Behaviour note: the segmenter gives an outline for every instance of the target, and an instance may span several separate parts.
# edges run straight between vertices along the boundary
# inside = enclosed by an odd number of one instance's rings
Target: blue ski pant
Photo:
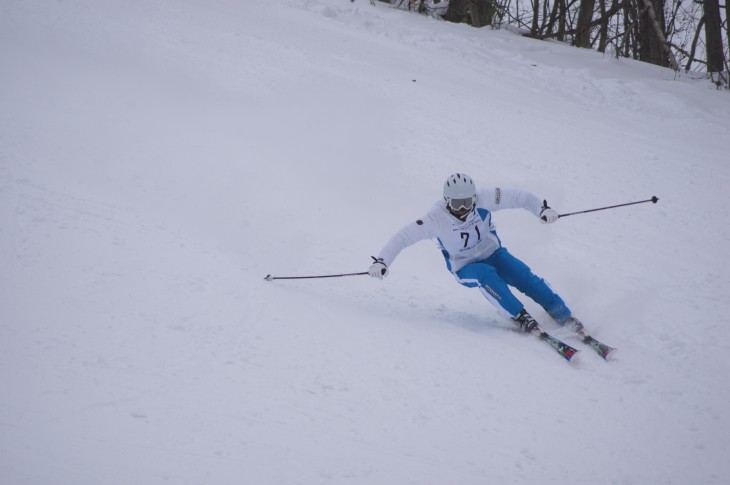
[[[570,317],[571,312],[559,295],[555,293],[543,279],[533,273],[527,265],[509,253],[506,248],[501,247],[485,260],[468,264],[455,273],[460,284],[472,288],[479,288],[483,295],[504,314],[510,317],[516,317],[525,306],[512,294],[509,286],[516,288],[542,306],[552,318],[561,323],[565,322]]]

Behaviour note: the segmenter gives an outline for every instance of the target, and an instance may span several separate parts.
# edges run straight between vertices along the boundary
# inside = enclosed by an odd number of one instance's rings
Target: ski
[[[569,362],[580,350],[574,348],[567,344],[554,337],[541,329],[540,327],[536,327],[533,331],[533,333],[548,343],[562,356]]]
[[[609,360],[609,356],[613,356],[617,349],[609,346],[586,334],[582,335],[582,342],[586,344],[596,351],[604,360]]]
[[[594,338],[587,333],[582,323],[578,319],[571,317],[563,324],[566,325],[574,331],[583,343],[589,346],[605,360],[608,361],[610,356],[611,356],[615,353],[616,349],[605,344]]]

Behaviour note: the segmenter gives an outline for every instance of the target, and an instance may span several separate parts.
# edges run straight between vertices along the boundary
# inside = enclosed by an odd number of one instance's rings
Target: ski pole
[[[281,279],[305,279],[328,278],[341,277],[363,275],[367,275],[369,272],[358,272],[356,273],[337,274],[325,275],[303,276],[283,276],[283,277],[268,275],[264,278],[267,281],[271,281]]]
[[[586,213],[615,208],[620,207],[643,203],[650,202],[656,204],[659,199],[655,195],[650,199],[622,204],[605,207],[575,212],[563,214],[559,214],[558,218],[559,217],[565,217],[573,215]]]

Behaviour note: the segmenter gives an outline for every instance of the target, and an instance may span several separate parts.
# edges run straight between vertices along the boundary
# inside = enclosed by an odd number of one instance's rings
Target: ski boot
[[[581,338],[585,338],[588,335],[581,321],[575,317],[571,316],[563,323],[563,325],[578,334]]]
[[[519,325],[519,326],[523,331],[527,333],[539,328],[538,322],[523,308],[517,316],[512,319]]]

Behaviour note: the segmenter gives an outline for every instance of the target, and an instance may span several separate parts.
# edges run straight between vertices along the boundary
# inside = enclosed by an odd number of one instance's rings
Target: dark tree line
[[[569,43],[577,47],[588,48],[679,70],[700,70],[705,72],[719,85],[728,86],[728,61],[730,57],[727,19],[730,15],[730,0],[389,0],[381,0],[401,8],[441,17],[450,22],[467,23],[475,27],[491,26],[497,28],[507,25],[521,29],[524,35],[540,39],[550,38]]]

